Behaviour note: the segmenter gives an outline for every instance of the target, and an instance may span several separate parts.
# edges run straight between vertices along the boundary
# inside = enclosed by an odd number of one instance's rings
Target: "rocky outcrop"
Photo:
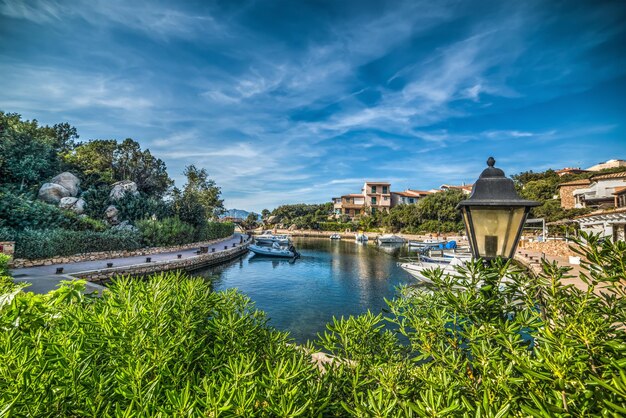
[[[281,221],[280,220],[278,216],[271,216],[267,218],[267,223],[272,225],[277,224]]]
[[[294,224],[292,224],[289,228],[288,230],[290,231],[294,231],[298,229],[296,225]]]
[[[79,191],[80,180],[70,172],[64,172],[54,177],[49,183],[42,184],[38,194],[39,199],[51,204],[59,204],[63,198],[70,197],[76,197]]]
[[[76,176],[69,172],[63,172],[53,178],[50,182],[51,183],[57,184],[63,187],[68,190],[69,196],[76,197],[79,191],[80,181]]]
[[[109,195],[109,198],[114,201],[120,200],[128,194],[134,195],[138,195],[137,183],[127,180],[123,180],[113,184],[112,189]]]
[[[85,209],[86,203],[82,198],[70,197],[65,197],[60,200],[59,208],[72,211],[78,214],[83,214]]]
[[[113,205],[109,205],[105,211],[105,215],[107,220],[109,224],[114,225],[118,224],[119,222],[117,217],[119,214],[119,210]]]
[[[58,184],[54,183],[44,183],[41,187],[38,193],[38,199],[51,204],[59,204],[62,198],[70,197],[70,192],[64,187]]]

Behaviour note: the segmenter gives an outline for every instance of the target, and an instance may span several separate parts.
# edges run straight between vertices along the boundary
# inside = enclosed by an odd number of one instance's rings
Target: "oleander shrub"
[[[118,278],[100,298],[83,294],[84,282],[67,282],[59,289],[42,296],[20,291],[9,294],[0,309],[0,414],[11,416],[140,416],[183,417],[265,416],[269,417],[320,416],[328,407],[332,389],[302,349],[290,344],[287,335],[267,327],[267,317],[255,308],[246,297],[234,291],[212,292],[210,284],[202,279],[171,273],[154,276],[145,281],[124,277]]]
[[[266,316],[237,291],[212,292],[209,282],[175,273],[157,275],[145,280],[119,277],[101,297],[85,295],[83,282],[68,282],[48,295],[33,295],[16,286],[0,294],[0,412],[7,416],[115,416],[388,417],[624,416],[626,412],[626,243],[599,242],[596,236],[583,236],[587,242],[578,249],[583,257],[585,291],[568,284],[568,270],[546,262],[538,278],[501,259],[486,266],[481,260],[471,262],[447,277],[438,269],[426,273],[436,286],[403,288],[400,297],[388,302],[388,312],[335,319],[315,344],[337,357],[320,370],[307,354],[314,346],[296,347],[286,334],[269,328]]]
[[[180,245],[193,242],[195,237],[195,232],[193,226],[182,221],[176,217],[171,218],[166,218],[162,220],[157,220],[149,219],[137,221],[135,225],[138,229],[143,243],[147,246],[153,247],[158,246]]]
[[[142,247],[139,233],[131,231],[110,229],[102,232],[90,231],[74,231],[62,229],[50,229],[48,230],[27,230],[19,232],[16,237],[15,258],[22,258],[33,259],[48,258],[58,256],[66,256],[91,252],[129,250],[134,250]]]
[[[235,226],[232,222],[207,222],[206,224],[198,228],[196,232],[195,241],[205,241],[223,238],[227,237],[233,234]]]

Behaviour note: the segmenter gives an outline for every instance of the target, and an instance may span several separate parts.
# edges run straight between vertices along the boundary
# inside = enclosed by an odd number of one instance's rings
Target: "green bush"
[[[48,295],[36,295],[13,288],[0,295],[0,411],[7,416],[244,416],[387,417],[624,416],[626,409],[626,243],[599,242],[598,237],[582,236],[588,243],[579,250],[584,259],[586,291],[564,283],[568,270],[546,262],[538,278],[498,259],[486,266],[481,260],[471,262],[448,277],[439,269],[427,273],[436,288],[404,288],[399,298],[389,302],[388,313],[335,319],[316,343],[336,358],[320,371],[307,353],[313,348],[292,345],[287,335],[268,327],[266,317],[235,291],[212,293],[209,283],[177,274],[161,274],[145,280],[118,278],[101,297],[85,295],[83,282],[68,282]]]
[[[234,224],[230,222],[207,222],[204,226],[200,227],[196,232],[195,241],[205,241],[223,238],[230,236],[234,233]]]
[[[53,229],[49,230],[26,230],[18,233],[16,239],[15,257],[31,259],[48,258],[58,256],[66,256],[89,252],[131,250],[141,248],[140,237],[136,232],[128,231],[107,230],[103,232],[87,231],[73,231],[61,229]]]
[[[9,295],[10,301],[0,306],[0,400],[0,412],[10,416],[146,416],[176,417],[271,416],[321,416],[331,393],[325,379],[302,350],[290,344],[286,334],[268,328],[264,314],[254,309],[247,298],[233,291],[213,293],[209,283],[199,278],[192,279],[178,274],[162,274],[144,281],[121,277],[100,297],[83,296],[84,283],[69,282],[59,289],[43,296],[20,292]]]
[[[355,230],[355,225],[349,222],[345,223],[339,222],[319,222],[319,229],[325,231],[333,231],[342,232],[346,230],[353,231]]]
[[[142,241],[145,245],[151,247],[162,246],[179,245],[193,242],[195,236],[193,227],[177,218],[166,218],[160,221],[148,219],[136,222],[136,226],[139,230]]]

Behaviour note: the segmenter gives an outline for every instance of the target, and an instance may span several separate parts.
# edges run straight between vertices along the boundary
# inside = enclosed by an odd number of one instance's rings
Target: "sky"
[[[389,181],[393,190],[438,188],[442,184],[473,183],[492,154],[506,174],[572,166],[584,168],[609,159],[626,157],[626,1],[438,1],[426,0],[396,1],[336,0],[236,1],[0,0],[0,109],[48,124],[68,122],[79,130],[80,140],[133,138],[165,162],[178,187],[184,184],[182,173],[187,164],[205,168],[222,189],[226,207],[259,211],[289,203],[322,203],[342,194],[358,192],[365,180]]]

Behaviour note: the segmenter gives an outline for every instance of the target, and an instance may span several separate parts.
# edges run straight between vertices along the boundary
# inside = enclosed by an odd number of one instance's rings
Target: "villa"
[[[473,188],[473,184],[471,184],[467,185],[463,183],[462,185],[452,185],[444,184],[440,186],[440,191],[456,190],[460,191],[464,194],[469,195],[471,194]]]
[[[426,191],[408,189],[402,192],[392,192],[390,183],[386,182],[372,181],[366,181],[363,186],[360,193],[354,194],[348,194],[332,198],[335,217],[342,216],[347,216],[351,218],[370,213],[373,214],[379,211],[388,211],[393,207],[402,204],[416,204],[426,196],[440,190]]]

